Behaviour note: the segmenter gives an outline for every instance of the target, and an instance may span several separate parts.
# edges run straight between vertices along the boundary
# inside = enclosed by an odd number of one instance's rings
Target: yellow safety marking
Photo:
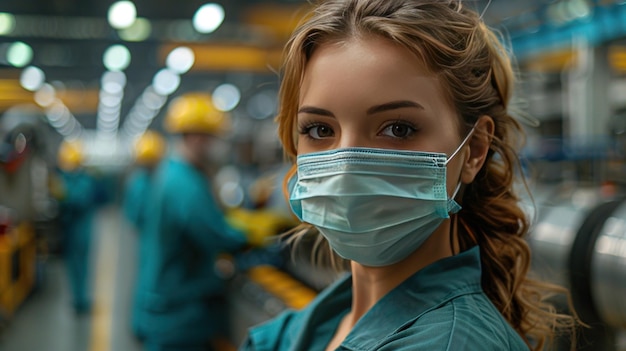
[[[94,232],[94,246],[98,248],[93,292],[94,294],[94,299],[92,311],[92,329],[90,351],[111,351],[112,330],[113,322],[113,308],[114,304],[116,275],[118,260],[118,249],[120,241],[121,229],[117,226],[112,228],[110,222],[103,225],[94,225],[94,228],[99,228],[99,230]]]
[[[299,309],[304,307],[316,297],[317,292],[292,277],[288,274],[272,266],[266,265],[252,267],[247,273],[250,279],[260,285],[266,290],[282,300],[288,307]]]

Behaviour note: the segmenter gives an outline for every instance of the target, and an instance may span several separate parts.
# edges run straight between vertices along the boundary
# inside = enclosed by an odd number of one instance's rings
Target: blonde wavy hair
[[[571,315],[558,313],[548,299],[562,293],[570,300],[566,289],[529,278],[530,252],[525,236],[529,228],[527,216],[518,204],[520,200],[513,188],[519,168],[517,152],[521,146],[523,130],[507,109],[513,92],[514,76],[510,57],[501,43],[498,33],[486,26],[478,14],[457,1],[433,0],[330,0],[320,2],[295,31],[286,45],[281,87],[279,92],[280,104],[276,120],[279,126],[279,133],[286,155],[293,161],[297,154],[296,120],[301,83],[307,61],[319,45],[373,35],[384,37],[407,48],[435,74],[447,88],[463,126],[459,131],[460,136],[465,135],[480,116],[488,115],[495,121],[495,129],[487,159],[473,182],[465,187],[461,201],[463,208],[457,215],[458,227],[458,242],[461,252],[477,244],[480,248],[483,274],[482,283],[483,290],[505,318],[533,350],[539,350],[559,332],[570,332],[575,339],[575,328],[579,322],[570,303]],[[316,235],[317,258],[324,258],[326,252],[332,264],[342,265],[341,259],[333,254],[321,235]],[[317,231],[309,225],[303,224],[290,233],[293,244]],[[286,180],[296,171],[294,165]]]

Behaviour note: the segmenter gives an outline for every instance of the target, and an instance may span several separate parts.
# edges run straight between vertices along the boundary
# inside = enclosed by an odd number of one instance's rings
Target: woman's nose
[[[366,135],[364,133],[355,131],[350,131],[342,130],[342,132],[338,146],[341,148],[364,147],[370,146],[368,143]]]

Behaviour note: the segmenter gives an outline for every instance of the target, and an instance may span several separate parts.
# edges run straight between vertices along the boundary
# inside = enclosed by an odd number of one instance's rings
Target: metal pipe
[[[606,323],[617,328],[626,328],[626,202],[622,202],[620,206],[604,221],[598,237],[593,248],[593,253],[591,259],[591,286],[594,303],[599,314]]]

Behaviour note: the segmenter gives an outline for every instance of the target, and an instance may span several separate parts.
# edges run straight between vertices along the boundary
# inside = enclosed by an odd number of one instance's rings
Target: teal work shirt
[[[134,225],[135,229],[140,230],[143,226],[145,214],[144,208],[147,201],[150,190],[151,176],[149,171],[142,167],[138,167],[130,174],[126,184],[123,202],[123,213],[130,223]]]
[[[224,329],[224,321],[219,298],[225,293],[225,283],[213,267],[219,253],[235,253],[248,243],[243,233],[229,226],[217,202],[213,197],[209,181],[205,175],[182,158],[175,155],[163,160],[154,176],[150,196],[147,202],[145,223],[142,232],[142,252],[147,254],[139,277],[140,297],[142,301],[142,321],[138,324],[145,332],[148,341],[171,345],[192,345],[205,342],[215,333]]]
[[[529,350],[528,346],[502,316],[481,289],[481,273],[479,248],[475,247],[465,252],[440,260],[417,272],[377,302],[357,323],[337,350],[385,350],[389,351],[410,350],[478,350],[482,351]],[[327,288],[311,303],[300,311],[288,310],[276,318],[250,330],[247,340],[241,345],[240,350],[268,351],[299,350],[324,350],[333,336],[341,320],[350,310],[352,295],[352,278],[348,275]]]

